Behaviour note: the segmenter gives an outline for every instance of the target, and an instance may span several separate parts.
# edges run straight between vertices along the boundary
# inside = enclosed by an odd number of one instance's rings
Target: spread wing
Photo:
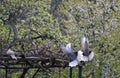
[[[66,48],[65,46],[61,46],[62,53],[63,51],[64,53],[69,55],[70,57],[71,62],[72,61],[76,59],[76,55],[71,45],[71,43],[70,43],[66,45]]]
[[[70,54],[74,52],[73,47],[72,49],[71,43],[67,44],[66,47],[62,46],[61,47],[62,51],[67,54]]]
[[[88,56],[89,54],[89,42],[87,38],[83,35],[81,39],[82,48],[83,54],[83,55]]]

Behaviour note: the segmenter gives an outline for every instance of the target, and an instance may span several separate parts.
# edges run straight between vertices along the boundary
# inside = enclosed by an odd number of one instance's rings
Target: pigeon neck
[[[74,53],[77,57],[78,53],[78,52],[74,52]]]
[[[83,56],[89,56],[91,52],[92,51],[87,52],[83,51]]]

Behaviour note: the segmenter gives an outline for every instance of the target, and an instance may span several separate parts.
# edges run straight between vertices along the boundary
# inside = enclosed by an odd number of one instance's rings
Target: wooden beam
[[[9,69],[19,69],[32,68],[43,68],[40,66],[36,66],[32,67],[28,66],[10,66],[6,67]],[[54,66],[49,65],[47,66],[42,66],[45,68],[52,68],[61,67],[65,67],[62,65],[52,65]],[[5,66],[0,66],[1,69],[6,69],[6,68]],[[68,67],[67,65],[66,67]]]
[[[41,57],[29,56],[31,57],[26,57],[24,58],[20,57],[15,57],[18,59],[16,60],[9,57],[0,57],[0,61],[1,59],[3,61],[4,59],[4,61],[6,60],[9,61],[7,60],[11,60],[15,61],[20,60],[24,61],[29,60],[34,61],[32,60],[39,61],[44,61],[52,59],[49,57]],[[56,60],[56,61],[67,62],[69,62],[67,60],[57,59]]]

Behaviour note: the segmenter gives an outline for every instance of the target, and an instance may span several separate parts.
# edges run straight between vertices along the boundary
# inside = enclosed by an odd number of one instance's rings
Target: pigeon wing
[[[67,52],[66,47],[62,46],[61,45],[61,49],[63,53],[68,54],[68,50]]]
[[[89,54],[89,43],[88,39],[84,36],[82,36],[81,41],[82,46],[82,50],[85,56],[88,56]]]
[[[91,52],[88,58],[89,58],[89,61],[91,61],[94,57],[95,56],[94,52]]]
[[[61,47],[62,51],[67,54],[70,54],[74,52],[73,47],[72,49],[71,43],[67,44],[66,47],[62,46]]]
[[[69,55],[70,59],[70,61],[72,61],[76,59],[77,57],[71,45],[71,43],[70,43],[65,46],[67,47],[62,46],[61,48],[64,53]]]

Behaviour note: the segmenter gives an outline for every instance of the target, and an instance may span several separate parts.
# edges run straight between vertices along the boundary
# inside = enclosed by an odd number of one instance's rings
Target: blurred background
[[[86,35],[88,38],[90,42],[90,49],[95,53],[95,57],[93,61],[91,62],[86,63],[83,67],[82,78],[120,78],[120,0],[0,0],[0,54],[4,54],[6,51],[6,49],[10,48],[15,51],[15,54],[22,54],[25,56],[36,56],[40,57],[40,56],[44,57],[45,56],[49,57],[52,55],[62,60],[67,57],[60,51],[60,47],[61,45],[65,45],[68,43],[72,43],[73,48],[74,46],[75,51],[77,51],[81,49],[80,41],[82,34]],[[68,78],[69,76],[69,67],[64,68],[60,68],[59,67],[55,68],[50,68],[49,70],[45,69],[47,71],[41,70],[36,74],[34,78],[57,78],[55,77],[64,78]],[[19,78],[22,73],[22,69],[9,69],[8,72],[8,78]],[[37,69],[31,69],[26,73],[25,78],[33,78],[33,76]],[[0,68],[0,78],[5,78],[5,69]],[[73,78],[77,78],[77,68],[74,68],[73,73]]]

